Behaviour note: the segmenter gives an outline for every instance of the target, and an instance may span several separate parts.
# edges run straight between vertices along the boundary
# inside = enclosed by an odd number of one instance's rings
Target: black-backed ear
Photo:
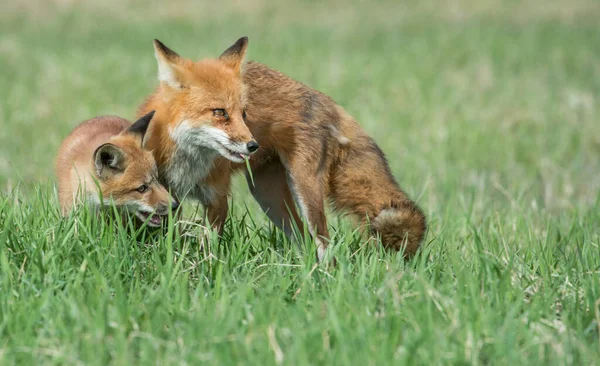
[[[133,134],[139,137],[140,141],[143,141],[145,135],[151,121],[155,113],[155,109],[151,111],[139,119],[129,127],[126,131],[126,133]]]
[[[161,54],[164,58],[168,60],[168,61],[175,62],[181,58],[177,53],[168,47],[158,39],[154,39],[153,42],[155,47],[155,51]]]
[[[155,56],[158,63],[158,77],[160,82],[176,88],[180,87],[181,83],[177,76],[177,65],[182,58],[175,52],[158,40],[154,39]]]
[[[223,52],[219,58],[234,70],[240,70],[242,64],[245,56],[248,44],[248,37],[243,37],[238,39],[235,43]]]
[[[99,178],[103,179],[116,174],[123,172],[125,168],[125,153],[115,145],[108,143],[106,143],[97,148],[94,154],[94,160],[96,172]]]

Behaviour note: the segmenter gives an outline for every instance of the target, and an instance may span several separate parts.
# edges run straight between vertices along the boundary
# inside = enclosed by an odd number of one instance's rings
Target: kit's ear
[[[95,167],[97,174],[100,179],[105,179],[111,176],[121,173],[125,170],[125,153],[115,145],[108,143],[106,143],[97,148],[94,154]]]
[[[142,117],[130,126],[125,132],[125,133],[134,135],[138,138],[141,145],[145,135],[151,121],[156,111],[152,110],[152,111],[148,113]]]

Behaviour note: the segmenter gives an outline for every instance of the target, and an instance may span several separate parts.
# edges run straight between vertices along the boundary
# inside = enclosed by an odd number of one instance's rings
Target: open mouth
[[[159,227],[161,226],[163,217],[160,215],[142,211],[137,211],[136,214],[138,218],[144,222],[147,222],[147,225],[151,227]]]
[[[228,148],[223,145],[221,145],[225,153],[224,154],[222,153],[223,156],[228,159],[234,162],[241,163],[250,158],[250,155],[234,151]]]

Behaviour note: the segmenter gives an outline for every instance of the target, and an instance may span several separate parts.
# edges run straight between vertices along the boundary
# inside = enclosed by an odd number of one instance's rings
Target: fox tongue
[[[239,156],[243,159],[250,159],[250,156],[249,156],[239,153]]]

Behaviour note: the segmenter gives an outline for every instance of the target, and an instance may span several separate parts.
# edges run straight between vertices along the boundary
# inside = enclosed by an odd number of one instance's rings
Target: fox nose
[[[259,145],[256,141],[252,140],[247,143],[247,148],[251,153],[256,151],[259,147]]]
[[[178,201],[173,200],[171,204],[172,211],[173,211],[177,210],[180,205]]]

